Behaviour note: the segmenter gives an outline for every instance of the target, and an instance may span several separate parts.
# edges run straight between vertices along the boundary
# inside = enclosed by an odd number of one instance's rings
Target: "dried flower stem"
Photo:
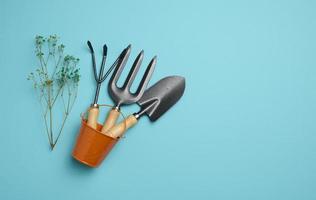
[[[77,96],[78,84],[80,79],[79,70],[77,66],[79,59],[69,55],[64,56],[64,50],[65,46],[62,44],[58,44],[58,38],[55,34],[45,38],[42,36],[36,36],[35,43],[36,48],[35,53],[39,60],[39,66],[34,73],[30,73],[27,79],[32,81],[40,104],[42,108],[42,115],[44,119],[45,127],[51,149],[53,150],[59,139],[65,125],[65,123],[71,111]],[[54,107],[59,98],[63,103],[63,116],[61,124],[58,130],[58,134],[54,136]],[[65,105],[64,95],[65,91],[67,98],[67,105]],[[43,48],[48,50],[44,52]],[[50,70],[52,64],[53,69]]]

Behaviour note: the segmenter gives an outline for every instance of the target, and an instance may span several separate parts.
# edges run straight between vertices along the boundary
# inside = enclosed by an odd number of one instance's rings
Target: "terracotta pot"
[[[95,167],[99,166],[104,159],[111,150],[118,140],[118,139],[113,138],[108,136],[101,133],[102,125],[98,123],[97,130],[94,129],[87,125],[86,120],[83,119],[79,134],[72,154],[73,157],[80,162],[87,165],[91,167]]]

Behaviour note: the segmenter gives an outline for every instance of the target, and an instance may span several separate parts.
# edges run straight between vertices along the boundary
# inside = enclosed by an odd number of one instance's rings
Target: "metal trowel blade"
[[[180,99],[184,92],[185,86],[185,81],[184,77],[178,76],[169,76],[160,80],[152,86],[146,90],[141,98],[137,103],[149,118],[152,121],[156,121],[160,117],[176,103]]]

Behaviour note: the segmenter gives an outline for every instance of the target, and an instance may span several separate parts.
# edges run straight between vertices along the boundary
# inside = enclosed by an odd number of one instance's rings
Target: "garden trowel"
[[[124,119],[122,122],[108,130],[105,134],[114,138],[118,138],[122,136],[125,131],[135,125],[141,116],[145,114],[148,116],[151,121],[155,121],[159,118],[169,109],[180,99],[184,92],[185,86],[185,79],[180,76],[169,76],[160,80],[152,86],[146,90],[141,98],[136,103],[141,107],[140,111],[133,114]]]

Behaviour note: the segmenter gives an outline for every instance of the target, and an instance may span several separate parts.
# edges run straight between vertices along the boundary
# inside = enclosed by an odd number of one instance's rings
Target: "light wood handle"
[[[110,113],[109,111],[107,117],[101,130],[102,133],[104,134],[111,128],[115,125],[118,118],[120,114],[120,112],[116,109],[111,109]]]
[[[91,107],[89,110],[88,119],[87,124],[91,127],[95,129],[97,128],[97,124],[99,112],[99,109],[96,107]]]
[[[130,128],[136,124],[138,120],[136,119],[134,115],[131,115],[127,117],[127,118],[117,125],[116,125],[106,132],[105,134],[111,137],[116,138],[121,137],[126,130]]]

